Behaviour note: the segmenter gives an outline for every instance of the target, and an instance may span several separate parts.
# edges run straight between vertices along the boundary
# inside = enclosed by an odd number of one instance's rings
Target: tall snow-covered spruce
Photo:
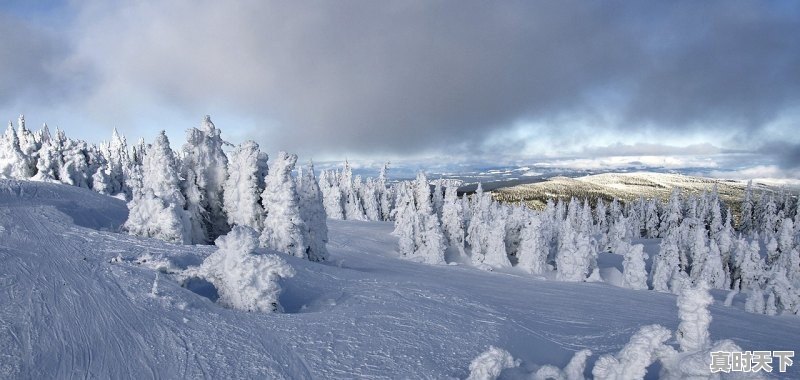
[[[265,180],[265,188],[261,197],[264,210],[263,227],[260,237],[261,246],[294,256],[308,259],[309,243],[307,239],[306,225],[300,214],[300,202],[295,181],[291,175],[297,160],[297,156],[280,151],[275,159]]]
[[[228,176],[223,187],[223,209],[227,216],[229,224],[233,225],[248,226],[257,230],[261,230],[262,218],[262,209],[260,203],[260,194],[263,190],[260,185],[264,180],[261,176],[261,171],[259,167],[259,145],[253,141],[246,141],[234,149],[231,153],[228,162]]]
[[[307,166],[298,172],[297,185],[299,195],[300,215],[305,224],[308,244],[307,258],[312,261],[324,261],[328,254],[326,245],[328,241],[328,230],[326,222],[327,218],[320,189],[317,180],[314,168],[313,163],[309,162]]]
[[[169,140],[163,130],[158,136],[153,144],[146,149],[141,168],[141,188],[135,189],[131,200],[128,204],[129,215],[124,227],[130,234],[147,237],[151,237],[179,244],[188,244],[192,241],[189,217],[184,210],[185,199],[179,188],[178,164],[175,156],[169,145]]]
[[[213,240],[227,232],[229,228],[223,205],[223,188],[227,175],[227,166],[228,160],[222,148],[225,144],[220,135],[220,130],[216,128],[209,116],[205,116],[200,128],[190,128],[187,132],[187,142],[183,147],[182,174],[184,179],[183,184],[187,202],[187,209],[192,217],[193,225],[193,242],[202,244]]]

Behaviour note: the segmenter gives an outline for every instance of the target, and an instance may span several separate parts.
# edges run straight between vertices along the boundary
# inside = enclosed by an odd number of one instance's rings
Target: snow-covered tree
[[[223,189],[227,176],[227,168],[228,160],[223,150],[225,144],[220,135],[220,131],[214,125],[209,116],[205,116],[199,128],[190,128],[186,134],[187,141],[183,148],[183,162],[182,171],[184,179],[184,191],[187,201],[187,209],[194,220],[200,222],[205,233],[201,235],[192,237],[198,243],[211,240],[228,232],[229,227],[224,210],[223,199]]]
[[[342,177],[340,183],[340,188],[342,192],[342,196],[344,207],[344,215],[347,220],[367,220],[354,180],[352,169],[348,161],[345,161],[345,165],[342,173]]]
[[[62,162],[61,146],[63,145],[63,142],[51,136],[46,124],[45,124],[40,132],[41,145],[37,154],[38,159],[36,163],[36,174],[32,179],[37,181],[50,182],[57,182]],[[0,175],[2,175],[2,169],[0,169]],[[3,152],[0,152],[0,156],[2,156]]]
[[[259,188],[260,172],[258,163],[259,155],[259,145],[253,141],[245,141],[233,150],[228,161],[227,178],[223,186],[223,209],[230,225],[248,226],[257,230],[261,230],[262,216],[263,212],[260,203],[260,192],[263,191]]]
[[[492,268],[501,268],[512,267],[506,249],[505,236],[507,217],[501,206],[496,204],[490,209],[490,215],[491,223],[487,226],[484,254],[480,263],[484,266],[488,266]],[[473,255],[473,262],[478,263],[474,261],[475,257]]]
[[[666,231],[676,228],[680,225],[683,218],[680,187],[674,187],[672,191],[667,205],[661,217],[660,232],[661,236],[665,235]]]
[[[324,261],[328,254],[326,245],[328,241],[327,217],[325,213],[322,196],[315,174],[313,163],[310,162],[301,172],[297,179],[297,187],[299,195],[300,215],[305,224],[306,228],[308,247],[307,258],[312,261]]]
[[[469,208],[469,218],[465,218],[468,222],[466,240],[470,247],[471,255],[473,262],[481,263],[486,252],[485,251],[488,226],[490,219],[491,198],[485,195],[482,189],[482,185],[478,183],[476,191],[471,198]]]
[[[17,179],[26,179],[34,175],[29,171],[25,154],[21,151],[20,143],[16,133],[13,128],[13,125],[10,121],[7,129],[0,144],[0,178]]]
[[[69,185],[86,188],[90,188],[90,180],[92,172],[90,168],[90,164],[87,155],[88,148],[86,142],[66,139],[66,143],[61,149],[62,159],[62,163],[59,168],[60,169],[59,178],[61,182]]]
[[[518,253],[518,267],[532,274],[543,274],[547,268],[547,260],[549,247],[549,243],[545,238],[542,232],[542,218],[537,215],[529,218],[528,222],[522,230],[520,247]]]
[[[439,219],[441,220],[442,216],[443,209],[444,203],[444,191],[442,187],[442,182],[441,178],[438,180],[434,181],[434,188],[432,196],[432,204],[434,211]]]
[[[306,239],[306,226],[300,215],[299,197],[297,191],[295,182],[291,175],[298,157],[281,151],[277,155],[266,179],[265,189],[261,196],[265,215],[263,219],[263,227],[260,237],[261,246],[297,257],[308,258],[309,243]]]
[[[644,226],[647,233],[646,237],[651,238],[655,238],[659,236],[659,230],[660,222],[657,203],[655,199],[651,199],[646,203],[645,215],[645,219]]]
[[[358,191],[363,207],[366,219],[370,221],[378,221],[382,220],[378,195],[378,191],[375,182],[372,178],[367,178],[365,182],[359,186]],[[361,181],[357,181],[358,184]]]
[[[388,162],[381,167],[377,181],[377,185],[379,192],[380,209],[382,214],[382,218],[386,221],[391,220],[391,213],[393,205],[393,198],[391,189],[388,185],[387,180],[387,172],[389,164]]]
[[[212,283],[218,291],[220,304],[233,309],[245,311],[272,312],[281,312],[282,308],[278,300],[281,290],[278,279],[294,277],[295,270],[281,258],[273,254],[259,254],[254,252],[258,244],[258,233],[248,226],[235,226],[227,235],[221,236],[214,242],[218,249],[204,260],[201,266],[195,270],[189,270],[188,274],[203,278]]]
[[[678,241],[678,237],[676,231],[667,231],[665,237],[661,240],[659,252],[654,259],[652,264],[651,271],[652,282],[654,290],[662,292],[668,292],[670,283],[674,273],[680,271],[680,265]]]
[[[107,177],[107,183],[106,190],[108,194],[114,194],[123,193],[130,197],[130,192],[126,184],[130,169],[131,164],[128,152],[126,139],[114,128],[112,134],[111,141],[100,144],[100,152],[107,162],[104,171]],[[92,188],[97,191],[94,187]]]
[[[336,171],[331,170],[329,171],[322,171],[319,182],[321,191],[323,195],[324,204],[327,216],[332,219],[341,220],[345,218],[343,206],[342,191],[339,186],[338,176]]]
[[[774,267],[770,272],[770,276],[767,281],[767,289],[771,292],[767,295],[774,298],[774,301],[767,300],[767,308],[774,304],[775,313],[769,314],[772,315],[779,312],[790,314],[796,314],[800,313],[800,289],[797,284],[790,280],[786,274],[786,269],[781,267]]]
[[[397,188],[397,193],[396,206],[392,212],[392,216],[395,228],[392,234],[398,237],[398,250],[401,256],[409,257],[413,255],[415,250],[415,230],[417,215],[413,192],[408,182],[401,182]]]
[[[575,230],[569,221],[565,221],[561,226],[559,233],[559,239],[558,252],[556,257],[557,279],[563,281],[584,281],[590,273],[590,266],[585,248],[587,243],[580,240],[580,236]]]
[[[697,224],[691,231],[691,235],[689,255],[691,268],[689,273],[693,281],[698,281],[701,277],[703,263],[709,251],[706,233],[704,226]]]
[[[623,283],[625,287],[637,290],[647,290],[647,273],[645,263],[647,256],[643,250],[644,246],[641,244],[637,244],[628,246],[624,253],[623,268]]]
[[[141,172],[141,187],[135,191],[134,198],[128,203],[129,215],[124,227],[128,232],[134,235],[157,238],[170,242],[181,244],[189,244],[191,240],[191,234],[188,216],[183,209],[185,200],[179,189],[179,179],[176,158],[169,145],[169,141],[163,130],[158,136],[153,144],[147,148],[143,157]]]
[[[700,279],[708,284],[712,289],[729,289],[729,285],[730,281],[727,277],[723,268],[719,249],[715,241],[711,239],[708,249],[707,254],[703,259],[702,263],[697,263],[701,266]]]
[[[441,264],[445,263],[444,253],[446,248],[444,235],[432,205],[430,187],[427,179],[424,173],[420,172],[414,184],[414,198],[416,205],[416,210],[417,216],[416,220],[415,241],[416,248],[414,254],[415,258],[430,264]]]
[[[741,204],[741,208],[739,228],[740,231],[747,233],[751,232],[753,230],[754,214],[754,208],[752,188],[752,180],[749,180],[743,196],[743,200]]]
[[[443,200],[442,213],[442,225],[448,246],[456,250],[461,257],[466,257],[465,246],[464,217],[464,211],[457,195],[457,188],[453,186],[445,188],[445,195]]]
[[[681,320],[676,333],[676,338],[682,351],[689,352],[704,350],[710,346],[710,335],[708,331],[712,318],[710,313],[706,308],[714,301],[708,290],[708,286],[705,282],[701,281],[694,286],[684,286],[681,291],[677,300],[679,316]]]
[[[152,189],[148,188],[141,191],[137,191],[137,195],[128,203],[129,215],[123,227],[129,234],[138,236],[154,238],[177,244],[190,244],[188,237],[188,231],[186,227],[187,219],[183,209],[155,195]]]

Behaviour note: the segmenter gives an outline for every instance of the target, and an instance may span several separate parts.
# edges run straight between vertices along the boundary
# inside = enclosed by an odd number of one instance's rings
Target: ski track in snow
[[[398,259],[390,223],[343,221],[329,221],[331,259],[324,265],[283,256],[298,271],[295,277],[284,281],[281,299],[285,314],[248,313],[226,309],[180,286],[171,273],[198,263],[215,249],[209,246],[181,246],[115,233],[128,213],[123,201],[63,185],[0,180],[0,370],[0,378],[322,378],[328,379],[465,378],[470,361],[490,345],[504,348],[526,363],[565,365],[575,350],[592,348],[589,369],[600,354],[618,351],[642,325],[658,323],[674,331],[678,323],[674,296],[650,291],[632,291],[601,283],[569,283],[535,279],[516,270],[486,272],[466,266],[431,266]],[[733,308],[722,307],[726,292],[714,292],[712,340],[730,338],[746,350],[800,350],[800,318],[789,316],[770,317],[743,312],[744,294],[736,297]],[[150,294],[157,269],[161,271],[158,295]],[[800,378],[797,364],[781,377]]]

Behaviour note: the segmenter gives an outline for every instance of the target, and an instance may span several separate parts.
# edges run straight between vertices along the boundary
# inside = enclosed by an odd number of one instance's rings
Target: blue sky
[[[232,143],[254,138],[266,151],[289,150],[313,159],[530,162],[544,160],[591,164],[627,161],[695,163],[708,156],[719,169],[751,170],[738,174],[797,177],[800,160],[800,69],[800,3],[789,1],[707,1],[641,2],[619,1],[502,2],[408,1],[404,2],[206,1],[86,1],[13,1],[0,3],[0,112],[9,120],[24,112],[30,126],[46,123],[65,129],[70,135],[96,142],[107,137],[114,126],[131,139],[142,136],[149,140],[163,128],[177,146],[185,129],[196,125],[208,113]]]

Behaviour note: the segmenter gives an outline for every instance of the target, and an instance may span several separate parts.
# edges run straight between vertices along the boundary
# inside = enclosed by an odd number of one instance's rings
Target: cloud
[[[773,141],[765,144],[758,149],[757,152],[768,156],[774,157],[779,166],[784,169],[800,169],[800,143],[793,143],[782,141],[781,142]]]
[[[646,143],[625,144],[619,143],[606,146],[585,148],[578,154],[585,157],[631,156],[656,156],[675,155],[679,156],[688,155],[710,155],[722,153],[721,149],[709,143],[695,144],[684,146],[676,146],[660,144]]]
[[[626,144],[612,147],[630,155],[709,153],[722,143],[710,139],[725,136],[734,144],[763,140],[764,126],[800,105],[800,49],[795,36],[800,35],[800,5],[791,2],[689,1],[654,3],[618,1],[499,2],[455,1],[357,2],[171,1],[88,1],[72,2],[76,15],[62,33],[67,41],[47,42],[8,75],[44,78],[27,84],[35,93],[73,93],[64,68],[51,69],[56,61],[80,62],[90,93],[64,100],[62,106],[127,129],[179,131],[195,124],[201,115],[210,113],[221,128],[255,139],[268,150],[287,149],[305,154],[372,155],[454,154],[513,155],[538,138],[566,150],[593,144],[594,137],[624,134]],[[668,145],[670,137],[707,131],[711,137],[685,149]],[[529,125],[523,134],[508,133],[521,124]],[[587,148],[586,153],[607,154],[600,148]]]
[[[0,12],[0,84],[0,105],[11,105],[23,107],[34,105],[41,105],[64,101],[81,92],[91,85],[91,81],[83,76],[84,70],[72,60],[71,51],[62,37],[25,21],[17,16]]]

